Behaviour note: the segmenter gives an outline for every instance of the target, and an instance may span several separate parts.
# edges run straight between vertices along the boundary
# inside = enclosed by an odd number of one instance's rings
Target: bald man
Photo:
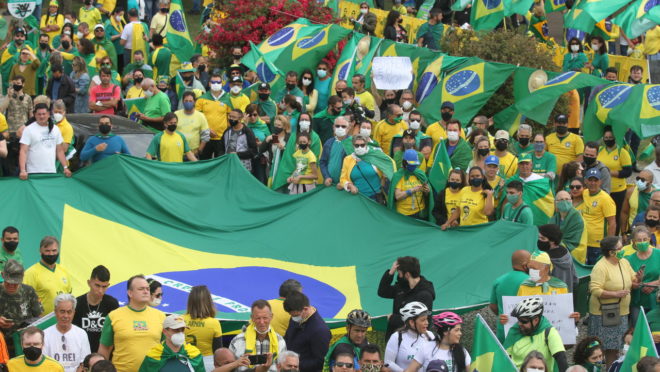
[[[247,355],[240,357],[242,358],[237,359],[231,351],[227,348],[218,348],[214,353],[214,365],[215,369],[211,372],[237,372],[239,367],[249,367],[249,360]]]
[[[527,266],[530,260],[531,254],[525,250],[518,250],[513,252],[511,258],[512,270],[496,279],[491,292],[491,297],[489,307],[496,315],[502,314],[502,296],[516,296],[521,283],[529,278]],[[497,333],[498,338],[502,343],[505,337],[503,325],[498,322]]]
[[[561,245],[565,246],[570,251],[572,256],[577,260],[583,264],[586,260],[586,233],[584,220],[580,212],[573,207],[572,198],[568,192],[563,190],[558,192],[555,198],[555,213],[548,222],[548,224],[554,224],[559,226],[562,234]]]

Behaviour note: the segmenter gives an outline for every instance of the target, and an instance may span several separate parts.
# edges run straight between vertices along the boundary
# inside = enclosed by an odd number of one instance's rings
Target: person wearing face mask
[[[603,145],[598,152],[597,160],[607,168],[611,177],[610,195],[615,202],[617,209],[617,221],[620,221],[620,217],[627,190],[627,184],[626,179],[632,174],[633,170],[631,156],[627,149],[617,146],[613,131],[610,126],[605,126],[603,134]],[[590,147],[588,142],[584,156],[585,162],[587,157],[587,153]],[[616,232],[620,230],[618,226]]]
[[[533,164],[532,172],[542,177],[549,178],[552,182],[555,179],[557,170],[556,159],[555,155],[545,150],[545,139],[542,133],[538,133],[533,136],[533,147],[532,166]]]
[[[272,98],[276,102],[282,102],[286,95],[292,95],[302,103],[304,95],[298,86],[298,73],[294,71],[290,71],[286,73],[285,82],[285,87],[280,91],[275,93]]]
[[[164,117],[167,113],[171,113],[171,108],[170,101],[167,95],[156,87],[155,83],[152,79],[146,78],[142,81],[142,86],[146,100],[145,106],[143,112],[136,115],[137,118],[141,120],[143,124],[150,126],[157,129],[164,129],[163,122]]]
[[[562,190],[558,192],[555,198],[555,214],[549,219],[548,224],[558,225],[562,235],[560,243],[568,249],[577,261],[583,263],[586,261],[587,237],[584,219],[578,210],[573,207],[571,196],[568,192]]]
[[[69,159],[74,155],[70,153],[74,150],[73,143],[74,145],[74,132],[73,128],[66,118],[66,106],[62,100],[56,100],[53,104],[53,112],[52,117],[53,121],[60,130],[63,140],[62,144],[60,145],[65,153],[65,156]]]
[[[393,143],[396,143],[396,147],[393,146],[393,150],[394,154],[392,157],[396,165],[396,169],[398,170],[403,168],[403,158],[404,152],[411,149],[415,151],[417,155],[419,163],[420,161],[419,169],[425,172],[427,171],[427,163],[425,158],[423,154],[416,149],[418,149],[415,136],[415,131],[411,129],[406,129],[401,136],[396,136]]]
[[[195,76],[195,70],[191,62],[183,62],[178,72],[179,78],[174,78],[172,84],[177,92],[184,91],[191,91],[200,96],[206,92],[206,91],[202,84]],[[240,88],[242,85],[242,78],[239,77],[238,85],[239,87],[238,91],[233,94],[238,100],[234,103],[242,112],[249,103],[249,99],[247,96],[241,95]],[[183,108],[183,101],[181,100],[178,106],[179,110]],[[227,101],[223,102],[226,104],[230,101],[229,96],[223,98]],[[232,80],[232,84],[234,84],[234,80]]]
[[[258,109],[258,113],[261,120],[265,123],[271,125],[273,124],[275,116],[277,115],[277,105],[274,100],[270,98],[271,92],[271,88],[269,84],[261,82],[257,89],[257,96],[258,98],[251,103],[256,105]]]
[[[41,64],[40,60],[27,46],[21,49],[18,59],[11,69],[9,76],[9,80],[14,80],[14,77],[20,75],[24,77],[25,81],[23,85],[23,89],[25,93],[31,96],[36,95],[37,81],[37,72]]]
[[[284,336],[286,343],[287,349],[295,352],[299,354],[299,372],[314,372],[322,370],[324,362],[324,358],[328,351],[332,333],[315,307],[311,305],[308,297],[304,294],[300,292],[292,292],[285,300],[283,305],[285,311],[291,315],[291,320]]]
[[[304,111],[312,113],[315,112],[318,101],[319,96],[318,92],[315,88],[314,83],[314,76],[310,68],[303,71],[298,87],[303,93],[303,104],[302,106]]]
[[[210,139],[201,155],[201,159],[209,159],[219,156],[220,139],[228,126],[227,120],[230,109],[228,105],[223,102],[222,98],[226,94],[222,88],[222,75],[216,72],[211,75],[209,86],[209,90],[198,98],[195,105],[195,109],[200,112],[206,117],[210,131]]]
[[[357,19],[351,18],[351,22],[353,22],[354,26],[354,30],[365,34],[375,36],[375,31],[378,21],[377,17],[374,13],[370,12],[370,8],[368,2],[361,2],[360,5],[360,14]],[[384,8],[384,5],[379,8]]]
[[[463,226],[468,226],[487,223],[490,215],[494,212],[494,204],[493,191],[490,185],[486,180],[485,172],[480,167],[471,167],[468,173],[468,182],[469,186],[464,187],[461,192],[461,199],[458,208],[454,210],[447,220],[441,227],[442,230],[460,225]]]
[[[594,53],[593,58],[590,62],[585,63],[585,67],[589,69],[593,75],[599,77],[604,77],[605,71],[609,66],[609,59],[605,42],[603,38],[599,36],[593,36],[591,39],[591,49]]]
[[[516,296],[521,283],[529,278],[527,265],[531,257],[530,253],[525,250],[517,250],[512,253],[511,260],[512,271],[502,275],[496,279],[492,287],[489,307],[492,312],[496,315],[502,314],[503,311],[502,296]],[[497,322],[497,337],[502,343],[505,338],[504,326],[501,322]]]
[[[302,132],[297,135],[296,141],[297,145],[297,150],[290,155],[294,159],[293,170],[287,180],[289,194],[299,194],[313,190],[316,186],[316,181],[320,175],[317,166],[317,157],[310,147],[311,138],[308,132]],[[289,167],[283,168],[280,172],[285,172]],[[290,141],[294,138],[292,137]]]
[[[83,5],[79,10],[78,18],[80,23],[86,23],[91,26],[102,23],[102,15],[99,9],[94,6],[94,0],[84,0]]]
[[[64,372],[64,368],[54,359],[43,354],[42,351],[44,347],[44,332],[40,329],[31,325],[23,331],[20,338],[24,354],[11,359],[7,364],[7,368],[12,371],[22,372],[26,371],[39,372]]]
[[[403,113],[401,107],[395,104],[391,104],[385,112],[385,118],[378,123],[372,134],[373,139],[377,141],[381,146],[381,147],[386,154],[391,154],[391,146],[394,136],[401,133],[407,128],[407,124],[402,119]]]
[[[202,113],[195,110],[195,94],[192,92],[184,92],[182,98],[184,108],[175,112],[178,119],[178,130],[184,134],[192,152],[198,157],[199,157],[210,138],[210,132],[206,118]]]
[[[231,110],[236,109],[241,111],[245,111],[245,108],[250,104],[250,100],[247,95],[242,92],[243,84],[243,79],[239,76],[235,76],[230,79],[230,89],[229,94],[226,94],[221,98],[221,102],[228,106]]]
[[[337,185],[338,189],[354,194],[360,193],[382,204],[384,201],[384,196],[382,192],[383,183],[387,180],[391,179],[395,171],[395,166],[391,158],[380,151],[370,148],[368,141],[368,137],[359,134],[352,137],[352,143],[354,150],[352,154],[348,155],[343,159],[340,179]]]
[[[65,22],[59,34],[53,37],[51,43],[52,48],[65,51],[69,51],[72,46],[76,46],[72,42],[75,35],[74,26],[70,22]],[[65,36],[69,39],[65,48],[62,44],[62,40]]]
[[[504,130],[498,130],[495,135],[495,145],[496,149],[494,153],[499,159],[500,163],[500,170],[503,175],[507,178],[513,177],[518,171],[518,160],[515,155],[508,151],[509,137],[509,133]]]
[[[616,360],[618,352],[622,347],[621,335],[625,333],[628,328],[628,317],[630,310],[631,290],[639,287],[643,273],[634,271],[627,259],[623,259],[625,252],[619,237],[608,236],[599,241],[603,258],[596,263],[592,269],[589,287],[591,295],[589,303],[589,317],[588,334],[597,337],[602,340],[606,363],[609,365]],[[604,305],[619,304],[615,310],[604,308]],[[607,315],[608,321],[604,322]]]
[[[590,169],[595,169],[599,171],[601,175],[601,188],[609,194],[611,189],[612,179],[610,169],[598,159],[599,145],[596,141],[590,141],[585,144],[582,167],[583,166],[585,175]],[[614,160],[611,161],[613,164]]]
[[[40,29],[41,32],[47,34],[51,40],[58,35],[64,24],[64,16],[60,13],[59,8],[59,4],[57,0],[51,0],[49,3],[49,9],[47,13],[41,16]]]
[[[634,228],[632,234],[632,241],[630,245],[623,247],[626,253],[625,257],[629,262],[632,268],[636,272],[641,273],[641,287],[631,290],[630,315],[630,323],[635,324],[641,308],[647,313],[656,308],[657,286],[660,282],[659,278],[660,274],[660,252],[651,243],[651,233],[645,226],[641,225]]]
[[[18,263],[23,264],[23,260],[21,252],[18,248],[19,242],[19,230],[12,226],[8,226],[3,229],[1,241],[2,245],[2,249],[0,249],[0,273],[3,270],[5,265],[9,259],[16,260]]]
[[[469,167],[478,166],[483,169],[486,169],[485,165],[485,161],[490,155],[490,142],[487,136],[478,135],[474,140],[472,159],[470,160]],[[498,159],[497,163],[499,167],[499,158],[495,157]],[[474,130],[471,134],[475,133]]]
[[[539,237],[537,243],[537,247],[540,251],[548,253],[551,261],[551,270],[550,275],[557,278],[566,283],[569,293],[573,293],[573,289],[577,286],[578,280],[571,253],[562,243],[563,236],[559,225],[551,224],[538,226],[539,232]]]
[[[163,297],[163,289],[162,284],[158,281],[152,278],[147,278],[147,282],[149,286],[150,299],[149,306],[155,308],[159,307],[162,303]]]
[[[419,167],[420,163],[418,152],[413,149],[408,149],[403,153],[402,168],[395,173],[392,177],[388,198],[388,208],[392,209],[403,215],[419,219],[427,219],[434,222],[433,212],[434,205],[434,199],[430,184],[427,176]]]
[[[9,86],[10,79],[4,78],[9,76],[13,66],[18,62],[20,50],[24,47],[27,47],[34,51],[34,46],[30,41],[26,40],[26,30],[22,27],[15,27],[13,33],[13,38],[1,54],[0,57],[0,61],[4,61],[0,66],[0,73],[3,77],[2,82],[2,88],[5,92]]]
[[[125,74],[127,73],[124,69],[124,48],[120,43],[121,35],[126,24],[124,17],[125,8],[121,6],[117,6],[111,12],[104,24],[106,38],[112,42],[117,56],[118,70]]]
[[[472,158],[472,150],[468,142],[460,136],[462,132],[460,121],[456,119],[450,119],[447,124],[446,129],[447,138],[436,146],[435,152],[430,159],[435,159],[438,155],[438,150],[440,146],[444,146],[451,161],[452,168],[467,169]]]
[[[517,140],[513,139],[511,146],[512,153],[518,157],[525,153],[529,153],[534,151],[534,147],[532,143],[532,135],[533,131],[531,126],[528,124],[523,123],[522,125],[521,123],[517,132]]]
[[[583,204],[581,209],[586,225],[588,239],[587,246],[587,264],[595,264],[599,257],[598,243],[605,235],[605,231],[610,235],[614,235],[616,227],[616,206],[609,194],[602,190],[601,183],[601,174],[598,169],[592,168],[587,171],[585,176],[587,189],[583,191]]]
[[[65,105],[66,112],[75,112],[76,89],[73,80],[68,76],[64,74],[64,67],[60,64],[55,64],[51,66],[51,71],[52,77],[48,81],[46,87],[46,96],[50,98],[54,102],[61,99]]]
[[[131,99],[144,97],[144,90],[142,86],[142,83],[145,77],[143,70],[137,69],[132,72],[133,78],[133,85],[127,90],[125,98],[127,99]]]
[[[329,65],[326,61],[321,61],[317,66],[316,73],[314,76],[314,86],[318,94],[318,98],[316,107],[314,111],[315,114],[323,111],[327,108],[328,104],[328,100],[331,94],[332,72]]]
[[[146,354],[139,368],[138,372],[146,372],[171,370],[182,370],[198,372],[204,372],[206,371],[201,353],[199,349],[191,344],[187,343],[184,331],[188,328],[182,316],[178,314],[171,314],[163,320],[162,332],[164,336],[164,341],[150,349]]]
[[[150,160],[154,159],[165,162],[173,162],[178,163],[183,161],[184,156],[190,161],[197,161],[196,157],[189,147],[185,136],[177,130],[177,126],[178,120],[176,114],[169,112],[163,116],[163,123],[165,130],[156,134],[149,145],[146,154],[146,158]]]
[[[223,90],[228,93],[230,92],[230,86],[231,82],[234,77],[243,77],[244,73],[247,68],[242,65],[236,64],[232,64],[226,71],[226,82],[224,86],[223,85]],[[248,88],[251,84],[247,79],[244,78],[242,88],[244,89]]]
[[[91,40],[95,47],[96,54],[97,58],[103,56],[107,55],[110,59],[112,66],[118,66],[117,53],[113,43],[110,39],[106,37],[106,33],[105,28],[103,24],[100,23],[95,25],[93,30],[94,34],[94,38]]]
[[[257,145],[256,138],[252,130],[244,124],[244,119],[243,112],[237,109],[234,109],[229,112],[228,121],[229,126],[222,135],[219,145],[219,155],[230,154],[236,154],[243,165],[249,172],[253,172],[252,160],[257,154]]]
[[[643,170],[637,175],[634,187],[628,187],[625,199],[623,205],[619,222],[622,234],[628,233],[631,227],[636,223],[643,222],[645,212],[648,208],[652,199],[652,196],[657,190],[653,183],[653,174],[647,170]],[[656,202],[660,200],[660,193],[655,197]]]
[[[422,127],[422,116],[420,112],[416,110],[414,110],[408,113],[408,117],[404,119],[408,124],[408,129],[412,131],[415,142],[415,148],[419,150],[424,156],[424,171],[428,165],[426,163],[431,155],[433,148],[433,141],[431,137],[424,134]],[[392,144],[392,151],[394,155],[399,151],[403,151],[402,146],[402,134],[398,134],[393,137]],[[404,111],[404,116],[406,116],[406,112]]]
[[[587,372],[602,372],[606,366],[604,364],[604,356],[602,346],[602,341],[597,337],[587,337],[582,340],[576,345],[573,360],[574,364],[584,367]]]
[[[433,139],[433,145],[435,146],[443,140],[447,138],[446,128],[449,120],[453,117],[454,111],[454,104],[448,101],[444,101],[441,106],[441,120],[431,124],[428,126],[425,133]],[[465,134],[461,129],[460,134],[461,138],[465,139]]]
[[[354,135],[358,134],[363,135],[366,139],[369,146],[373,148],[380,148],[379,144],[371,138],[372,130],[372,124],[369,120],[362,118],[358,123],[356,130],[354,130]]]
[[[562,71],[578,71],[585,67],[588,63],[588,59],[584,53],[582,49],[582,45],[579,39],[574,37],[569,40],[568,45],[568,52],[564,55],[562,67]]]
[[[118,153],[131,155],[127,145],[122,137],[112,133],[112,128],[111,117],[104,115],[99,118],[99,133],[88,138],[81,152],[80,157],[81,162],[89,162],[94,163],[114,154]]]
[[[47,236],[40,241],[40,248],[41,260],[26,270],[25,274],[24,283],[34,288],[44,308],[42,316],[51,312],[54,308],[54,300],[58,293],[72,293],[72,284],[71,277],[66,269],[60,265],[56,264],[59,254],[59,242],[55,237]]]
[[[151,20],[149,30],[151,39],[155,34],[161,35],[164,39],[167,35],[167,25],[169,16],[170,0],[159,0],[158,3],[158,12],[154,14]]]
[[[318,135],[323,144],[324,143],[333,137],[334,131],[334,123],[336,119],[344,114],[344,109],[341,98],[337,96],[331,96],[328,101],[328,105],[327,109],[314,115],[313,120],[313,126],[314,130]]]
[[[254,174],[257,179],[264,184],[268,183],[267,165],[271,158],[267,157],[265,153],[268,153],[268,146],[262,147],[260,146],[271,133],[269,127],[260,118],[258,112],[258,106],[254,104],[250,104],[246,109],[247,127],[252,130],[255,136],[257,145],[259,148],[253,163]],[[301,114],[301,117],[305,117],[306,120],[311,122],[309,114]],[[260,152],[259,149],[263,149]]]
[[[343,160],[348,154],[352,153],[353,148],[351,141],[348,137],[349,122],[341,116],[336,118],[333,126],[334,130],[334,137],[330,138],[323,144],[321,156],[319,160],[319,165],[321,173],[323,177],[325,186],[330,186],[339,182]]]
[[[434,212],[437,225],[441,225],[445,223],[451,215],[459,206],[461,195],[461,191],[466,185],[466,175],[461,169],[452,169],[449,173],[447,185],[444,189],[438,192],[435,204],[436,208]]]
[[[415,108],[415,101],[413,92],[410,90],[404,90],[401,95],[400,100],[400,104],[403,110],[404,120],[409,121],[409,117],[412,112],[417,112]],[[415,129],[419,130],[420,128]]]
[[[516,180],[512,180],[506,186],[506,202],[504,206],[501,218],[502,220],[520,223],[532,226],[534,225],[534,220],[533,213],[530,207],[524,203],[522,196],[523,190],[523,182]]]
[[[609,366],[608,372],[620,372],[623,363],[632,341],[633,336],[634,328],[629,328],[622,337],[623,345],[622,349],[619,354],[619,358]],[[659,333],[660,331],[660,311],[657,309],[647,314],[646,315],[647,319],[652,333]],[[660,337],[654,335],[654,340],[656,343],[660,343]],[[656,301],[660,300],[660,299],[656,299]]]
[[[546,136],[545,140],[548,151],[556,156],[556,164],[560,175],[564,165],[572,161],[583,162],[582,158],[584,150],[584,143],[582,138],[578,135],[568,131],[568,117],[563,114],[558,114],[554,119],[555,132]]]

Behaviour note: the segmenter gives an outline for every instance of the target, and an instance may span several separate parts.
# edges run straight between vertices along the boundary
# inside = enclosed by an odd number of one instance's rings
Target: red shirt
[[[120,99],[120,88],[113,84],[110,84],[106,89],[102,85],[98,85],[90,89],[89,102],[94,103],[99,101],[103,103],[112,99]],[[108,108],[101,111],[96,111],[93,113],[100,114],[114,114],[114,108]]]

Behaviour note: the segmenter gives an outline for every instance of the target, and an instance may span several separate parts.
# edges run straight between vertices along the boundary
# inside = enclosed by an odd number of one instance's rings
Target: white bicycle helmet
[[[415,318],[421,315],[428,315],[429,311],[425,304],[420,302],[414,301],[413,302],[407,303],[404,307],[400,309],[400,313],[404,322],[405,322],[409,319]]]
[[[539,297],[531,297],[519,302],[511,313],[511,316],[518,318],[533,318],[542,315],[544,310],[543,300]]]

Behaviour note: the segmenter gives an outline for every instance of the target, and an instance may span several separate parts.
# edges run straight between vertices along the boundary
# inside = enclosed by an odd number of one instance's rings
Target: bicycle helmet
[[[359,309],[353,309],[348,315],[346,320],[347,324],[368,328],[371,327],[371,322],[370,315],[366,311]]]
[[[518,318],[533,318],[542,315],[544,310],[543,302],[540,297],[531,297],[519,302],[511,313],[511,316]]]
[[[404,322],[405,322],[409,319],[415,318],[421,315],[428,315],[429,313],[428,308],[422,302],[412,301],[414,302],[407,303],[404,307],[400,309],[400,313]]]
[[[436,327],[440,328],[447,327],[453,327],[459,324],[462,324],[463,322],[462,318],[456,314],[452,312],[443,312],[432,317],[433,323]]]

